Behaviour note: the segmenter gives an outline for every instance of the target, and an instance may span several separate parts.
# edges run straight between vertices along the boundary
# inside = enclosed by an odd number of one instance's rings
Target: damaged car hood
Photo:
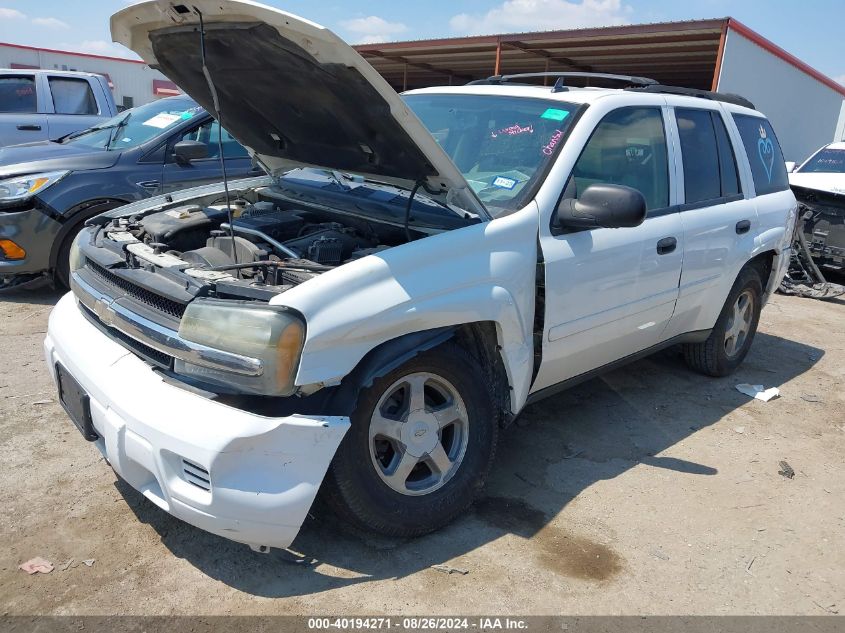
[[[796,186],[808,189],[812,189],[837,194],[845,194],[845,174],[839,173],[805,172],[807,173],[794,172],[789,174],[789,182],[791,186]]]
[[[245,0],[153,0],[128,7],[111,17],[112,38],[139,54],[146,62],[164,73],[209,112],[222,118],[224,127],[276,175],[295,167],[312,166],[367,175],[408,188],[421,181],[430,192],[441,191],[450,203],[486,219],[490,217],[454,163],[386,81],[358,53],[328,29],[288,13]],[[218,96],[219,114],[201,62],[200,19],[204,25],[206,67]]]

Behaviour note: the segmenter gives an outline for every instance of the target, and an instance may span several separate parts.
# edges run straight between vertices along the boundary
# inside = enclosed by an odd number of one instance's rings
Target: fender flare
[[[330,400],[330,410],[340,415],[351,415],[354,409],[359,391],[372,385],[374,381],[410,360],[420,353],[431,349],[453,338],[458,326],[448,326],[410,333],[385,342],[368,352],[351,373],[345,377],[333,393]]]

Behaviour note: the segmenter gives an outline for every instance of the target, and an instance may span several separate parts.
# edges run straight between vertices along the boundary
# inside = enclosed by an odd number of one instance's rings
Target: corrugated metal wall
[[[741,34],[729,28],[718,85],[718,91],[737,93],[751,100],[770,120],[781,143],[786,160],[800,162],[821,146],[836,140],[837,130],[842,130],[843,95],[805,72],[761,47]]]
[[[75,70],[96,73],[107,74],[113,85],[113,95],[118,106],[124,105],[124,97],[131,97],[133,107],[149,102],[157,98],[153,91],[153,79],[167,80],[163,74],[143,64],[120,60],[59,53],[41,50],[33,50],[0,44],[0,68],[9,68],[22,65],[33,66],[48,70]]]

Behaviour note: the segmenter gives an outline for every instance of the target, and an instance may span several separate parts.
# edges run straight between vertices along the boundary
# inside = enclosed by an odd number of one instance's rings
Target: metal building
[[[180,94],[180,90],[161,73],[151,68],[141,61],[107,56],[72,52],[4,43],[0,43],[0,68],[25,69],[74,70],[101,74],[107,77],[116,102],[119,108],[128,108],[143,104],[158,98]]]
[[[788,160],[801,161],[821,145],[845,138],[845,87],[822,74],[733,18],[555,31],[537,32],[359,45],[355,48],[398,90],[434,85],[459,84],[493,75],[549,71],[578,71],[625,74],[651,77],[665,84],[736,93],[748,98],[772,121]]]

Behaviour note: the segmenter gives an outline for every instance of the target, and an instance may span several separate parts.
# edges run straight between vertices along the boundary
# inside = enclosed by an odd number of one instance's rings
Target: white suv
[[[553,87],[518,85],[514,78],[495,78],[477,85],[412,91],[402,98],[352,49],[324,28],[271,8],[234,0],[194,0],[190,6],[159,0],[127,7],[112,18],[112,36],[164,72],[246,145],[271,176],[189,190],[132,204],[93,219],[77,240],[72,254],[72,292],[60,300],[51,317],[45,348],[66,411],[122,478],[162,509],[198,527],[262,550],[290,545],[319,490],[344,520],[382,533],[409,536],[433,531],[464,511],[481,489],[491,467],[498,431],[531,403],[599,372],[673,344],[682,344],[691,367],[715,377],[731,373],[748,353],[762,307],[786,269],[796,208],[778,143],[769,122],[740,98],[705,93],[693,97],[643,79],[626,78],[629,89],[568,88],[562,75]]]

